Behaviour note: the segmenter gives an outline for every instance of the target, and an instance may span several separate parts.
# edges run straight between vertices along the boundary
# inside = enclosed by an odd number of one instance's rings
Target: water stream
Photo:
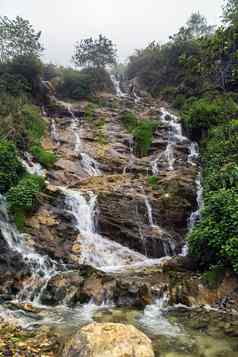
[[[5,240],[11,250],[16,252],[20,254],[23,260],[28,267],[31,274],[30,279],[28,279],[24,285],[24,288],[20,292],[16,298],[20,301],[28,301],[38,303],[40,303],[40,300],[42,292],[51,278],[58,273],[58,265],[46,255],[44,256],[37,253],[27,240],[27,236],[19,233],[9,217],[7,210],[7,205],[4,197],[0,195],[0,228],[3,239]]]

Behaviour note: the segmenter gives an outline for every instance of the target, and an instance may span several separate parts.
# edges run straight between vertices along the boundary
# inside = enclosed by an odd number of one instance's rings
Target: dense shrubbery
[[[209,128],[218,124],[224,122],[233,118],[238,114],[238,107],[231,97],[224,97],[220,96],[212,99],[207,97],[192,101],[188,101],[184,108],[182,116],[183,124],[189,136],[190,136],[194,139],[199,140],[207,134]]]
[[[22,228],[24,224],[25,215],[30,212],[38,206],[39,200],[39,196],[45,186],[44,178],[37,176],[31,175],[27,175],[15,186],[10,189],[7,194],[7,200],[10,211],[15,217],[16,223],[18,228]]]
[[[56,85],[56,89],[59,96],[66,98],[77,100],[84,98],[89,98],[94,95],[99,91],[113,91],[113,86],[110,77],[107,71],[103,69],[99,68],[86,68],[80,71],[69,68],[65,69],[61,67],[58,82]]]
[[[203,176],[204,192],[204,207],[201,221],[193,230],[188,237],[190,252],[198,262],[201,268],[206,269],[214,265],[221,264],[232,267],[238,273],[238,192],[237,188],[238,176],[238,120],[233,120],[226,123],[210,129],[208,136],[203,142],[202,147]]]
[[[10,189],[13,185],[16,185],[19,180],[23,175],[25,171],[22,165],[17,156],[16,148],[14,144],[9,142],[5,140],[0,140],[0,193],[4,193]]]
[[[135,153],[140,157],[146,156],[148,153],[152,143],[153,135],[154,131],[156,127],[156,123],[155,123],[151,121],[148,120],[139,122],[136,128],[133,133],[134,134],[135,148]]]

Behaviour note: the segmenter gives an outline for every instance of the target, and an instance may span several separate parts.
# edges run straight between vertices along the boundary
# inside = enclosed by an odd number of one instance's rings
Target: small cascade
[[[120,87],[120,82],[115,75],[111,74],[111,80],[113,84],[116,91],[116,96],[120,97],[124,97],[127,95],[124,92],[123,93]]]
[[[53,119],[52,117],[51,122],[51,128],[50,126],[51,135],[55,143],[58,144],[59,142],[59,135],[56,124],[54,117]]]
[[[199,147],[197,143],[195,142],[191,142],[190,146],[189,147],[188,163],[194,166],[196,166],[199,159],[200,154],[199,151]]]
[[[127,269],[129,267],[139,267],[156,265],[161,263],[161,259],[149,259],[143,255],[119,244],[103,237],[96,232],[95,220],[96,210],[96,204],[97,198],[95,194],[91,192],[83,193],[79,191],[69,190],[62,187],[62,191],[65,195],[65,201],[67,209],[74,217],[76,222],[76,226],[80,233],[81,257],[82,264],[87,264],[108,272],[123,270]]]
[[[45,176],[46,176],[46,170],[44,170],[42,166],[38,163],[34,162],[33,159],[32,155],[29,153],[25,152],[24,155],[25,159],[21,159],[21,162],[22,164],[25,168],[28,173],[32,175]]]
[[[100,176],[101,174],[101,172],[99,168],[98,167],[98,162],[92,158],[87,154],[85,153],[81,153],[81,163],[84,170],[89,176]]]
[[[149,223],[151,227],[155,227],[153,220],[152,208],[149,201],[147,196],[145,196],[145,205],[147,209],[147,211]]]
[[[192,212],[191,217],[190,215],[188,226],[190,230],[193,229],[193,228],[198,221],[199,221],[202,207],[203,205],[203,193],[202,180],[202,176],[200,171],[198,175],[197,174],[196,183],[197,195],[196,199],[197,203],[197,207],[198,207],[196,211]]]
[[[130,139],[129,137],[129,158],[127,166],[124,168],[123,173],[124,174],[126,174],[129,168],[130,169],[132,167],[134,160],[134,140],[132,136]]]
[[[80,154],[81,158],[81,163],[82,167],[86,173],[90,176],[97,176],[101,175],[101,171],[99,169],[97,161],[92,158],[86,153],[82,152],[82,145],[80,135],[80,129],[78,126],[78,121],[74,114],[72,110],[71,105],[67,105],[67,108],[70,115],[72,119],[71,129],[75,137],[75,150],[76,154]]]
[[[163,295],[155,301],[155,304],[147,305],[142,316],[139,320],[139,324],[147,330],[148,332],[153,334],[159,331],[161,335],[175,337],[182,334],[180,328],[175,324],[170,323],[170,321],[166,318],[166,314],[168,305],[168,295],[164,292]]]
[[[52,277],[58,273],[56,267],[56,263],[47,256],[43,256],[35,252],[33,248],[28,243],[25,235],[18,232],[16,228],[11,221],[8,215],[5,199],[3,196],[0,196],[0,226],[1,234],[11,250],[19,253],[29,268],[31,273],[31,276],[20,293],[18,294],[17,299],[20,301],[31,301],[39,303],[40,301],[41,295],[48,282]]]
[[[161,119],[162,122],[168,126],[169,130],[168,144],[164,153],[166,159],[168,163],[168,170],[173,172],[176,159],[174,151],[177,144],[186,141],[188,141],[188,139],[182,135],[182,127],[180,123],[178,121],[178,117],[172,114],[162,107],[163,108],[160,108],[162,114]]]
[[[153,175],[154,176],[159,176],[159,169],[158,164],[160,160],[160,158],[156,158],[153,162],[152,160],[151,167]]]

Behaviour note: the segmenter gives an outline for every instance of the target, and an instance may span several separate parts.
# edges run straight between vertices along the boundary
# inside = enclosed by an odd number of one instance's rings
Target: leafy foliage
[[[39,163],[43,165],[44,167],[48,168],[52,168],[57,159],[56,155],[53,152],[45,150],[41,145],[35,145],[30,148],[30,151]]]
[[[208,98],[202,98],[191,102],[184,106],[183,114],[182,116],[183,124],[188,133],[192,138],[197,140],[204,136],[207,132],[209,128],[220,123],[232,118],[238,113],[238,107],[231,97],[218,97],[213,99],[206,97]]]
[[[77,43],[75,47],[75,53],[73,57],[73,60],[76,66],[90,66],[99,68],[103,68],[107,65],[115,63],[116,55],[116,50],[111,40],[107,39],[105,36],[99,35],[98,39],[94,39],[91,37],[80,41],[80,43]]]
[[[15,217],[18,228],[23,228],[25,217],[26,214],[30,212],[38,206],[40,193],[43,191],[45,186],[44,179],[41,177],[33,175],[27,175],[19,182],[17,186],[13,187],[8,191],[7,196],[7,200],[10,211]]]
[[[39,55],[43,49],[39,41],[41,36],[41,32],[36,32],[33,28],[29,21],[22,18],[18,16],[12,20],[5,16],[0,18],[0,62],[4,63],[18,56],[24,56]]]
[[[134,134],[135,148],[135,153],[140,157],[146,156],[148,153],[152,143],[153,135],[156,125],[153,121],[146,120],[144,121],[139,122],[136,128],[133,133]]]
[[[10,186],[16,185],[19,180],[23,175],[25,171],[22,165],[17,156],[16,148],[14,144],[5,140],[0,140],[0,193],[4,193],[9,190]]]

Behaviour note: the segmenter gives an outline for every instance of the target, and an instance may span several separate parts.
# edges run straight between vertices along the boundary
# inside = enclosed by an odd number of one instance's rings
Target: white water
[[[31,277],[17,297],[18,300],[31,301],[40,302],[40,299],[42,292],[46,286],[48,281],[55,275],[57,274],[56,263],[47,256],[43,256],[35,252],[33,248],[27,240],[27,236],[19,233],[13,223],[11,222],[7,212],[7,208],[5,198],[2,196],[0,196],[0,229],[3,237],[6,242],[11,250],[19,253],[29,268],[31,273]]]
[[[52,117],[51,122],[51,135],[56,144],[58,144],[59,140],[59,135],[56,124],[54,117],[53,119]]]
[[[197,195],[196,199],[197,201],[197,205],[198,209],[192,213],[189,219],[189,223],[188,225],[190,230],[193,229],[193,228],[198,221],[199,221],[202,207],[203,207],[203,193],[202,180],[202,176],[200,171],[196,179],[196,183]]]
[[[22,164],[25,168],[29,174],[41,176],[46,176],[46,171],[40,164],[33,161],[33,159],[32,155],[26,152],[24,153],[25,159],[21,159],[21,162]]]
[[[82,145],[80,135],[80,129],[78,125],[78,121],[73,112],[70,103],[67,107],[69,113],[72,118],[72,120],[71,129],[75,137],[75,149],[74,149],[76,154],[80,154],[81,158],[81,163],[82,167],[86,173],[90,176],[97,176],[101,175],[101,171],[100,171],[98,162],[82,151]]]
[[[116,95],[119,97],[124,97],[127,95],[124,92],[123,93],[120,87],[120,82],[116,77],[115,75],[111,74],[111,79],[113,84],[116,91]]]
[[[161,107],[160,110],[162,114],[161,119],[162,123],[166,124],[168,126],[169,130],[168,144],[164,153],[166,159],[168,163],[168,170],[173,172],[176,159],[175,154],[175,149],[177,144],[180,143],[186,142],[189,140],[184,136],[182,134],[182,127],[178,120],[178,117],[172,114],[165,109],[165,108]]]
[[[146,330],[152,334],[157,334],[159,330],[160,335],[175,337],[181,334],[180,328],[175,324],[170,323],[166,317],[166,309],[168,305],[168,296],[164,293],[162,297],[157,299],[154,304],[147,305],[142,316],[139,320],[140,325],[142,325]]]
[[[151,227],[155,227],[153,219],[152,207],[151,206],[147,196],[145,194],[145,205],[147,209],[147,212],[149,223]]]
[[[129,267],[137,267],[150,266],[160,264],[162,259],[149,259],[143,255],[108,239],[107,239],[96,233],[95,221],[97,196],[91,192],[85,193],[77,191],[62,189],[66,197],[65,201],[69,211],[71,212],[75,219],[77,227],[80,233],[81,257],[82,263],[91,265],[105,271],[117,271],[126,269]]]
[[[189,150],[190,152],[188,156],[188,163],[194,166],[196,166],[197,165],[200,154],[199,153],[199,147],[197,143],[195,142],[191,142],[190,147],[189,145]]]
[[[123,173],[124,174],[126,174],[128,169],[129,169],[133,166],[134,158],[135,158],[134,155],[134,141],[132,136],[130,139],[129,137],[129,158],[127,166],[124,168]]]

